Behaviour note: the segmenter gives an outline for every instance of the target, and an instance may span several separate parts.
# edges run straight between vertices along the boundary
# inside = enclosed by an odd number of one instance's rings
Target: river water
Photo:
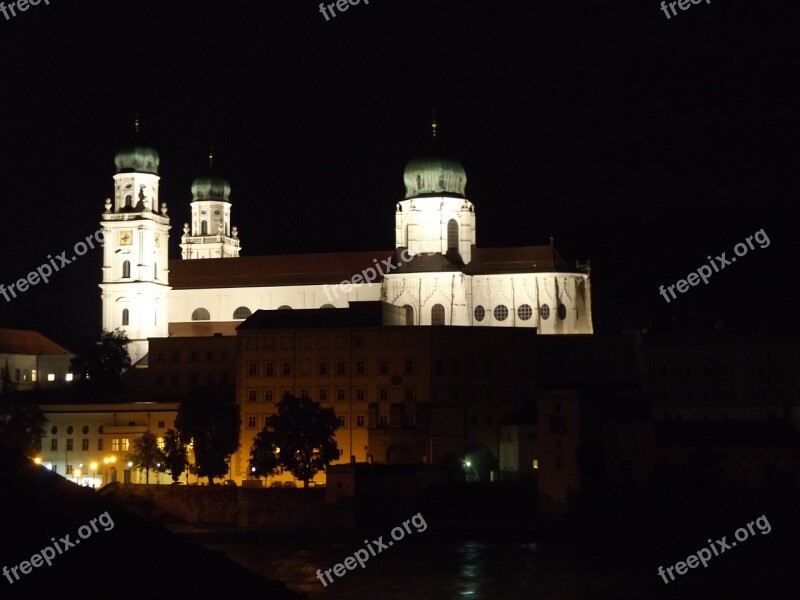
[[[438,539],[428,531],[412,533],[368,560],[365,567],[347,571],[340,579],[331,572],[334,582],[324,587],[317,577],[317,569],[330,569],[365,546],[363,536],[343,535],[325,539],[279,535],[272,533],[205,529],[181,527],[177,532],[209,548],[222,550],[233,560],[266,577],[282,581],[294,590],[306,593],[312,599],[330,599],[361,598],[379,600],[413,599],[418,600],[490,600],[524,598],[575,600],[587,597],[587,593],[601,585],[596,574],[582,573],[579,564],[572,564],[568,554],[557,551],[543,556],[535,541],[523,539],[514,541]],[[391,539],[387,532],[376,532],[372,539],[382,534],[384,543]]]

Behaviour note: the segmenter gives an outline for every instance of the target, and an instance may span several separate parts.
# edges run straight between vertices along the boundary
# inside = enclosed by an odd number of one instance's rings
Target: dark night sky
[[[798,8],[782,3],[718,1],[694,5],[667,21],[656,0],[629,2],[564,2],[432,0],[373,0],[325,22],[315,1],[256,2],[50,1],[0,24],[0,174],[5,208],[0,282],[9,284],[96,230],[104,199],[112,194],[113,156],[129,140],[133,113],[140,113],[143,138],[161,153],[161,199],[169,204],[172,221],[171,256],[177,258],[182,223],[188,219],[191,180],[204,172],[209,144],[215,146],[217,168],[232,184],[233,219],[247,255],[393,248],[394,203],[403,196],[402,173],[407,161],[426,147],[431,108],[437,108],[443,144],[463,163],[468,175],[467,196],[477,205],[479,246],[546,244],[552,233],[562,254],[571,260],[591,258],[595,329],[603,334],[646,327],[709,328],[721,317],[730,330],[798,328],[793,298],[797,251],[794,217],[800,182],[798,138]],[[0,297],[0,326],[36,329],[71,347],[81,335],[97,335],[100,323],[100,251],[95,251],[9,304]],[[657,288],[674,282],[762,228],[772,241],[667,306]]]

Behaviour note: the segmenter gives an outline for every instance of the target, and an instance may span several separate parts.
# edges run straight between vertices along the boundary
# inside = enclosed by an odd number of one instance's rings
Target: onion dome
[[[411,160],[407,165],[404,172],[404,179],[406,190],[406,199],[425,196],[446,195],[465,198],[466,176],[464,168],[456,159],[439,156],[438,157],[416,158]]]

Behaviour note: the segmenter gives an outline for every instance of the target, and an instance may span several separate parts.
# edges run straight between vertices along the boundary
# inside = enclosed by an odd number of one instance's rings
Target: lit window
[[[31,372],[31,380],[32,382],[36,382],[37,380],[37,371],[36,369],[32,369]]]
[[[527,304],[522,304],[524,305],[519,306],[517,310],[517,315],[520,320],[528,320],[532,317],[533,311],[531,306]]]
[[[538,459],[533,459],[532,462],[532,468],[535,470],[539,468],[539,463]]]
[[[507,319],[509,313],[508,308],[504,305],[497,305],[494,310],[494,318],[498,321],[503,321]]]
[[[118,452],[120,449],[120,439],[118,438],[114,438],[112,439],[112,443],[111,450],[114,452]]]
[[[128,438],[121,438],[120,441],[120,447],[121,451],[125,452],[129,451],[130,441]]]
[[[51,382],[55,381],[55,374],[53,373],[49,373],[47,376],[47,381],[50,382]]]
[[[163,451],[165,446],[165,441],[163,437],[158,437],[157,440],[157,447],[161,450]]]
[[[68,382],[72,382],[74,378],[73,374],[71,373],[67,373],[65,377],[65,380]]]

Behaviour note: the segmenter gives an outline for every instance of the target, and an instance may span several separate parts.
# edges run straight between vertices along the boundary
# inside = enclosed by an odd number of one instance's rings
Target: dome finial
[[[214,154],[213,150],[213,146],[211,146],[210,145],[208,159],[209,157],[209,169],[213,169]]]
[[[436,117],[436,112],[434,108],[432,111],[431,129],[432,131],[432,140],[436,141],[438,124]]]
[[[139,123],[138,111],[134,116],[134,133],[137,134],[139,133],[140,121]]]

